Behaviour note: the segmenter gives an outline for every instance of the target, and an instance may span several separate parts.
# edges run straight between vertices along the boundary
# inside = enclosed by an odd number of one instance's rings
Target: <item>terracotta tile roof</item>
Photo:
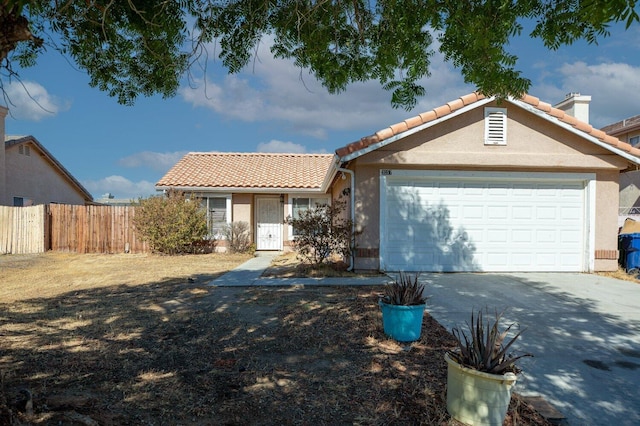
[[[372,135],[364,137],[360,140],[339,148],[335,152],[338,157],[343,157],[366,148],[421,125],[446,116],[462,108],[487,98],[478,92],[474,92],[429,111],[382,129]],[[559,109],[555,108],[533,96],[527,94],[518,100],[527,104],[565,123],[606,144],[624,151],[636,157],[640,157],[640,149],[634,147],[593,127],[587,123],[581,121]]]
[[[293,189],[320,189],[334,157],[334,154],[290,154],[268,153],[191,152],[186,155],[156,183],[156,187],[228,188]]]

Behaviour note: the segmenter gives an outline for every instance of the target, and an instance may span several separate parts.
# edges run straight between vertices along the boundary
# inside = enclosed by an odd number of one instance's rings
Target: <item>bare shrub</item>
[[[286,223],[294,227],[296,234],[294,238],[294,247],[298,255],[304,260],[316,266],[323,264],[335,254],[345,257],[350,257],[354,249],[354,238],[353,221],[345,217],[344,213],[346,202],[342,200],[335,200],[331,205],[323,204],[304,211],[296,218],[288,217]]]
[[[223,234],[227,242],[229,251],[232,253],[247,253],[255,250],[251,242],[251,233],[249,223],[244,221],[238,221],[226,225],[223,229]]]

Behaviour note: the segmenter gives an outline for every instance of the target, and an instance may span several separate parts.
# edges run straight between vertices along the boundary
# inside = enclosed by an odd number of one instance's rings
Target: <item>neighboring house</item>
[[[5,119],[8,112],[7,108],[0,106],[0,140],[4,142],[0,150],[0,205],[17,206],[26,206],[53,203],[76,204],[82,205],[94,203],[91,195],[59,161],[33,136],[5,136]]]
[[[473,92],[432,110],[392,125],[335,151],[335,155],[232,153],[189,153],[156,184],[157,190],[180,189],[203,197],[214,227],[237,220],[250,223],[258,250],[285,250],[294,237],[292,228],[282,225],[286,217],[320,202],[347,196],[349,212],[360,232],[352,265],[355,270],[409,271],[565,271],[582,272],[618,269],[617,232],[618,179],[621,172],[640,165],[640,150],[588,125],[588,111],[581,96],[573,94],[555,107],[527,94],[521,99],[496,100]],[[586,121],[576,119],[569,111],[586,117]]]
[[[600,129],[606,133],[617,138],[622,141],[636,147],[640,144],[640,115],[636,115],[636,116],[608,125]]]
[[[136,204],[139,201],[135,199],[118,199],[114,197],[111,193],[105,193],[99,198],[94,200],[96,204],[102,205],[115,206],[131,206]]]
[[[6,136],[4,145],[5,157],[5,196],[0,204],[15,206],[26,206],[52,203],[81,205],[93,204],[92,196],[42,145],[32,136],[17,137],[13,136]]]
[[[640,215],[640,170],[630,170],[620,175],[620,214],[622,220],[627,215]],[[635,147],[640,146],[640,115],[635,116],[606,126],[600,129],[608,134],[621,140]]]
[[[93,197],[73,175],[33,136],[5,136],[5,166],[6,192],[3,204],[15,206],[24,206],[53,203],[78,205],[93,204]]]

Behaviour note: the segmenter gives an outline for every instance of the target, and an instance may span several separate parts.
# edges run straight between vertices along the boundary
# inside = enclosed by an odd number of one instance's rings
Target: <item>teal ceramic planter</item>
[[[383,328],[386,335],[400,342],[410,342],[420,339],[423,317],[426,305],[427,304],[406,306],[404,305],[392,305],[379,301],[382,312]]]

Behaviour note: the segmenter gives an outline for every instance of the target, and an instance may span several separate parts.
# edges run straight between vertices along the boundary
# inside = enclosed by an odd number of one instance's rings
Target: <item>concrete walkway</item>
[[[280,255],[280,252],[258,252],[255,256],[239,266],[214,280],[209,283],[210,286],[223,287],[275,286],[289,286],[293,285],[310,286],[334,286],[339,285],[350,286],[373,285],[381,285],[391,281],[391,278],[386,276],[366,277],[313,278],[279,278],[261,277],[262,273],[269,267],[273,259]]]

